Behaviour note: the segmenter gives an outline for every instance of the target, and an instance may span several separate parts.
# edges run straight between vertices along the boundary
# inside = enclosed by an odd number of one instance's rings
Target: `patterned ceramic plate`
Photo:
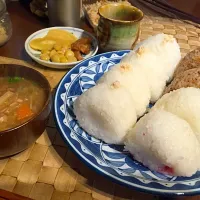
[[[73,111],[73,103],[76,98],[84,92],[95,85],[96,81],[113,65],[119,62],[124,55],[128,53],[128,51],[117,51],[98,55],[88,59],[79,64],[66,74],[61,81],[56,92],[54,108],[55,114],[55,119],[60,132],[64,139],[72,148],[84,162],[99,172],[122,184],[133,187],[138,190],[155,194],[170,195],[194,195],[200,193],[200,172],[198,172],[193,176],[188,178],[167,176],[151,171],[133,159],[129,153],[125,151],[123,146],[119,145],[109,145],[89,135],[80,127],[75,118]]]

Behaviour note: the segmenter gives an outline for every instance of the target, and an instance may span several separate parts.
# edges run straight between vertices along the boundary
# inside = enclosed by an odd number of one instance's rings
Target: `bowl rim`
[[[98,8],[98,13],[100,16],[101,17],[112,22],[116,22],[120,23],[129,24],[139,22],[143,19],[144,15],[143,11],[140,9],[132,5],[126,5],[122,3],[111,3],[113,4],[108,4],[100,6],[99,10]],[[133,10],[137,10],[140,14],[141,12],[141,16],[137,19],[133,20],[118,20],[107,17],[104,16],[101,11],[104,7],[111,6],[111,5],[113,6],[117,6],[115,7],[123,5],[125,7],[129,7],[133,9]]]
[[[49,65],[68,66],[75,65],[79,63],[85,59],[79,61],[67,63],[61,63],[45,61],[38,58],[31,53],[30,52],[28,49],[28,46],[30,41],[32,37],[34,37],[43,32],[54,29],[62,29],[70,32],[70,30],[73,30],[77,32],[84,32],[96,43],[96,47],[95,47],[94,51],[90,57],[94,56],[97,53],[98,49],[98,40],[90,33],[89,32],[82,29],[73,27],[65,26],[54,26],[56,27],[45,28],[35,32],[28,37],[25,42],[25,49],[27,53],[30,57],[38,62],[43,63]]]
[[[9,132],[15,131],[16,130],[26,125],[30,122],[32,121],[42,114],[43,112],[49,104],[50,103],[51,105],[51,87],[49,82],[45,76],[43,74],[36,70],[30,67],[22,66],[24,65],[7,64],[3,64],[4,66],[7,65],[12,65],[16,66],[16,68],[18,67],[27,68],[31,70],[32,71],[33,71],[44,80],[46,81],[47,85],[48,89],[47,87],[48,94],[47,98],[45,102],[45,103],[40,111],[34,115],[28,120],[21,124],[12,128],[7,129],[2,131],[0,131],[0,136],[1,136]]]

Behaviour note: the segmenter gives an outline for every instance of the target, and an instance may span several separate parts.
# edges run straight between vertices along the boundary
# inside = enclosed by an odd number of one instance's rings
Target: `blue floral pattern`
[[[173,195],[192,195],[200,193],[200,172],[198,172],[193,176],[188,178],[167,176],[156,172],[151,171],[140,163],[134,160],[130,154],[126,151],[122,145],[110,145],[87,134],[79,125],[73,112],[73,103],[77,97],[90,88],[94,86],[99,78],[115,64],[119,63],[122,57],[130,51],[118,51],[98,55],[86,60],[79,64],[64,76],[58,87],[55,98],[54,106],[55,118],[56,121],[61,134],[66,142],[68,143],[81,159],[92,167],[97,171],[111,178],[116,181],[135,188],[141,191],[158,194]]]

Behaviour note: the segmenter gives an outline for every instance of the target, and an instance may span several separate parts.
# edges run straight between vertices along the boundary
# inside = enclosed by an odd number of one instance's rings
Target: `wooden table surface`
[[[27,37],[34,32],[48,26],[48,23],[39,19],[32,14],[25,8],[17,2],[13,2],[8,5],[8,10],[10,14],[13,25],[13,34],[9,42],[2,47],[0,47],[0,56],[3,56],[27,61],[32,62],[30,58],[25,52],[24,47],[24,43]],[[115,196],[107,195],[105,194],[111,192],[104,186],[99,187],[94,186],[95,194],[89,195],[85,195],[82,199],[76,193],[70,196],[63,193],[63,196],[59,193],[63,198],[56,197],[53,192],[52,199],[78,199],[76,200],[89,199],[108,200],[112,199],[119,200],[132,199],[137,200],[142,199],[146,200],[150,199],[168,199],[163,197],[156,197],[156,196],[137,193],[136,191],[131,190],[127,190],[116,184],[115,185]],[[180,42],[183,53],[187,53],[192,48],[196,45],[200,45],[199,43],[190,41],[196,41],[195,36],[191,35],[185,36],[185,40],[182,34],[180,37],[182,27],[180,25],[180,34],[177,29],[176,34],[177,34],[178,42]],[[4,199],[8,199],[17,200],[21,198],[18,196],[14,196],[0,190],[0,200]],[[162,21],[157,23],[156,21],[154,28],[155,33],[162,30]],[[192,200],[200,200],[200,195],[195,197],[185,197],[175,198],[173,199]],[[171,25],[166,23],[165,25],[167,33],[171,31],[172,35],[173,33],[173,29]],[[152,29],[146,26],[143,35],[144,36],[152,33]],[[39,198],[38,195],[32,194],[30,198],[43,199],[48,199],[46,198]],[[84,29],[91,31],[93,30],[87,25],[83,24]],[[101,179],[103,183],[105,178],[99,176],[99,183],[96,185],[101,185]],[[192,32],[192,28],[188,26],[188,30],[191,31],[191,34],[197,34],[194,32]],[[0,188],[5,189],[6,187],[0,184]],[[18,190],[13,186],[12,190],[9,191],[13,191],[14,187],[14,192]],[[79,191],[78,189],[79,194],[84,191],[83,188]],[[93,174],[95,173],[89,170],[89,174]],[[35,187],[33,190],[38,190],[40,189]],[[40,186],[40,183],[36,183],[38,187]],[[188,44],[183,42],[187,40]],[[23,190],[24,194],[28,194]],[[33,159],[35,158],[31,153]],[[154,18],[157,20],[160,18]],[[95,190],[95,187],[99,188]],[[42,144],[41,142],[37,144]],[[22,161],[18,159],[20,162]],[[23,162],[26,160],[22,160]],[[45,185],[41,185],[42,187]],[[89,193],[87,188],[87,192]],[[198,33],[197,38],[198,40]],[[51,197],[48,198],[51,199]],[[169,199],[173,198],[168,198]]]
[[[198,0],[196,0],[184,1],[184,3],[182,3],[183,1],[181,0],[167,0],[167,2],[174,6],[176,8],[180,9],[180,10],[193,15],[200,18],[200,11],[199,13],[200,7],[200,1]]]

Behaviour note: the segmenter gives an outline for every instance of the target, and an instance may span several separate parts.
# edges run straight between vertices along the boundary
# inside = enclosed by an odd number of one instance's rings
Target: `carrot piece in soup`
[[[23,104],[18,108],[17,113],[17,118],[18,120],[22,120],[26,118],[31,116],[33,113],[28,104]]]

